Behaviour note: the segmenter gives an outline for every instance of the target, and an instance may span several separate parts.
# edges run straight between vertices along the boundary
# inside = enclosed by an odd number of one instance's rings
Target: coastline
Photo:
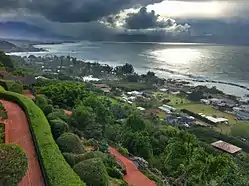
[[[233,96],[244,98],[248,98],[249,92],[249,88],[248,86],[233,82],[218,80],[213,80],[208,77],[206,77],[190,74],[186,74],[168,69],[156,68],[151,69],[159,78],[166,79],[172,79],[181,81],[185,81],[190,83],[194,86],[201,85],[209,86],[210,87],[215,86],[226,94],[235,95]],[[44,56],[44,54],[49,55],[50,51],[41,47],[38,46],[40,45],[31,45],[39,51],[12,52],[6,54],[8,55],[27,56],[31,55],[40,56]],[[98,61],[86,60],[78,58],[77,59],[85,62],[96,63],[96,62],[102,65],[106,64],[111,66],[114,67],[118,65],[115,65],[106,63],[102,63]],[[147,73],[142,71],[144,70],[139,69],[136,69],[134,66],[135,71],[140,75],[143,73]],[[158,71],[165,72],[169,74],[169,77],[160,75],[161,73],[156,72]],[[239,89],[245,91],[238,91],[240,90],[233,91],[234,88]]]

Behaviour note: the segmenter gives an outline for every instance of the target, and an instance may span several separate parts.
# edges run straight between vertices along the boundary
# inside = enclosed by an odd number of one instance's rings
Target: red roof
[[[96,87],[106,87],[106,85],[104,84],[95,84]]]
[[[242,149],[238,147],[228,143],[220,140],[220,141],[215,142],[211,144],[213,146],[221,150],[231,154],[234,154],[242,150]]]

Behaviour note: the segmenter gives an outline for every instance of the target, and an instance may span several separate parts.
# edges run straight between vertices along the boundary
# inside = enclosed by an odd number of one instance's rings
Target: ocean
[[[198,44],[194,43],[190,44],[182,43],[143,43],[137,42],[133,43],[121,42],[94,42],[85,41],[77,43],[54,44],[40,45],[35,46],[48,50],[45,52],[36,52],[31,54],[42,56],[51,55],[64,56],[68,55],[87,61],[94,62],[98,62],[102,64],[108,64],[114,66],[128,63],[132,64],[138,73],[145,73],[150,70],[155,72],[159,77],[181,79],[204,79],[221,81],[234,83],[249,87],[249,46],[236,46],[208,44]],[[228,85],[205,83],[210,86],[214,86],[230,94],[242,96],[249,93],[249,91],[241,88]],[[29,55],[32,53],[12,53],[12,54],[24,56]]]

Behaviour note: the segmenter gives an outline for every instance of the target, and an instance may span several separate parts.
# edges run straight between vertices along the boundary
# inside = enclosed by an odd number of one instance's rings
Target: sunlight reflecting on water
[[[190,63],[192,63],[200,59],[202,55],[202,54],[199,50],[195,49],[187,48],[175,48],[171,49],[167,49],[152,51],[151,54],[155,58],[160,61],[162,62],[166,62],[169,65],[175,66],[180,65],[190,65]],[[162,65],[161,67],[163,67]]]

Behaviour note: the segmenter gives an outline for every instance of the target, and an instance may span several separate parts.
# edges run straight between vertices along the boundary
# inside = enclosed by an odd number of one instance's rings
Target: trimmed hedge
[[[4,144],[0,145],[0,185],[10,186],[14,186],[18,184],[22,179],[24,176],[28,168],[28,160],[27,156],[22,148],[17,145],[13,144]]]
[[[0,97],[9,101],[17,103],[25,112],[29,121],[31,133],[35,144],[38,157],[40,161],[41,166],[45,171],[45,176],[49,186],[86,186],[80,179],[73,171],[67,163],[61,153],[53,138],[49,124],[45,116],[40,108],[30,99],[22,95],[16,93],[4,91],[0,93]]]
[[[72,133],[64,133],[56,140],[57,144],[59,147],[61,151],[61,152],[65,152],[72,153],[80,154],[85,152],[85,149],[83,145],[78,136]]]
[[[105,167],[101,159],[97,158],[92,158],[94,159],[89,159],[81,162],[73,167],[74,170],[80,177],[88,186],[109,186],[109,184],[108,175]]]

